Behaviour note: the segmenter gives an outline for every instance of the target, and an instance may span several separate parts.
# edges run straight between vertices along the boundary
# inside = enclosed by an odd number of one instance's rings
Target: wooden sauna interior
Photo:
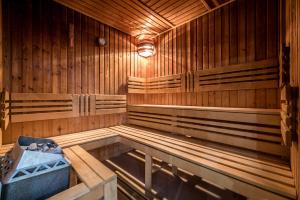
[[[296,0],[75,0],[0,0],[0,63],[1,119],[0,155],[4,156],[21,135],[34,137],[51,138],[61,146],[72,167],[69,189],[53,196],[49,199],[171,199],[300,199],[299,93],[300,75],[300,1]],[[141,56],[142,41],[150,41],[155,49],[149,57]]]

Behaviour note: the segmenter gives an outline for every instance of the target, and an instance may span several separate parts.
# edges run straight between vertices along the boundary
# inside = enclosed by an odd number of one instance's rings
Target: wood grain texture
[[[238,0],[186,24],[173,29],[170,34],[164,33],[157,37],[157,54],[150,58],[149,66],[155,70],[150,70],[146,77],[157,77],[165,75],[163,72],[167,71],[171,74],[185,73],[189,71],[204,70],[210,70],[238,64],[249,64],[257,61],[261,61],[271,59],[278,60],[278,32],[273,30],[278,30],[278,19],[277,17],[278,1],[270,3],[266,1],[254,0],[249,1],[243,0]],[[176,95],[171,95],[170,98],[164,98],[164,94],[154,94],[149,98],[145,98],[145,102],[140,103],[163,104],[184,104],[189,105],[196,104],[200,106],[248,107],[267,108],[280,108],[278,84],[274,82],[272,88],[266,89],[238,89],[230,91],[224,89],[219,91],[188,93],[183,93]],[[164,62],[167,58],[170,62]],[[194,103],[189,99],[195,99]],[[166,41],[169,43],[166,47]],[[135,103],[141,102],[137,100]],[[262,19],[259,19],[260,15]]]
[[[2,13],[1,11],[0,18],[0,88],[3,89],[3,76],[4,60],[3,52],[4,46],[4,42],[3,38],[4,40],[3,27],[4,29],[3,22],[3,11]],[[3,5],[3,0],[1,0],[0,3],[0,10],[2,11]]]
[[[128,107],[129,117],[128,123],[149,128],[185,135],[210,141],[252,150],[266,153],[288,157],[288,149],[281,146],[280,121],[280,113],[278,109],[264,109],[242,108],[203,107],[191,106],[149,105],[133,105]]]
[[[146,69],[147,63],[144,59],[135,54],[135,39],[128,35],[82,14],[49,0],[38,0],[14,1],[4,0],[3,4],[4,50],[4,84],[7,90],[14,93],[47,93],[70,94],[126,94],[126,76],[131,75],[142,76],[142,68]],[[11,143],[20,135],[27,135],[47,137],[57,135],[87,130],[119,124],[125,120],[125,114],[113,114],[97,116],[85,116],[73,118],[65,118],[57,120],[45,120],[37,122],[15,123],[9,126],[4,136],[4,143]],[[74,24],[74,47],[70,47],[69,40],[69,24]],[[109,45],[100,48],[96,43],[97,37],[104,37]]]
[[[208,12],[213,9],[231,1],[228,0],[187,0],[185,1],[181,0],[177,1],[175,0],[167,1],[163,0],[161,1],[149,2],[142,0],[105,0],[101,1],[85,0],[70,1],[66,0],[54,0],[57,2],[97,20],[105,23],[112,27],[134,36],[139,35],[143,33],[156,35],[166,31],[175,26],[182,24]],[[212,3],[217,2],[219,3]]]
[[[297,106],[299,107],[300,103],[299,96],[300,76],[299,71],[300,73],[300,66],[299,68],[300,60],[300,2],[295,0],[288,0],[282,2],[280,11],[281,21],[281,28],[280,26],[281,34],[280,41],[282,46],[280,46],[281,57],[282,56],[284,47],[290,47],[289,59],[290,71],[289,75],[290,79],[289,84],[293,87],[298,87],[298,93]],[[298,116],[297,121],[297,125],[298,129],[294,133],[298,135],[292,140],[291,153],[291,165],[293,174],[295,178],[296,189],[299,195],[300,189],[300,141],[299,136],[300,132],[300,128],[299,124],[300,120],[299,115],[299,108],[297,114]]]

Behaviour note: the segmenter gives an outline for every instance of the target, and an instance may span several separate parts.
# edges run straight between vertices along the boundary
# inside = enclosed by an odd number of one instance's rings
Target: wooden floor
[[[174,176],[171,171],[173,170],[168,164],[156,159],[153,171],[153,197],[159,199],[185,199],[188,195],[189,200],[208,199],[229,199],[244,200],[246,198],[238,194],[213,184],[205,180],[191,174],[185,171],[179,170],[178,176]],[[122,199],[135,199],[146,198],[143,196],[144,170],[145,164],[144,153],[137,151],[132,151],[110,159],[104,163],[118,174],[118,182],[119,192],[124,194],[117,198]],[[129,189],[125,186],[123,182],[126,182]]]

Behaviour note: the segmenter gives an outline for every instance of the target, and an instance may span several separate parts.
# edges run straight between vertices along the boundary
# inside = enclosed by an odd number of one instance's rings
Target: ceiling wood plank
[[[140,8],[135,7],[140,11],[143,12],[147,11],[145,12],[147,12],[156,18],[160,21],[166,24],[171,27],[174,27],[174,24],[173,24],[167,20],[163,17],[158,14],[151,9],[146,6],[138,0],[124,0],[122,1],[132,2],[139,6]],[[134,6],[133,3],[132,6]]]
[[[160,29],[156,32],[162,32],[160,31],[167,29],[165,28],[170,27],[162,23],[157,22],[157,20],[151,18],[149,14],[148,15],[142,12],[141,12],[134,7],[139,7],[137,6],[133,7],[130,3],[129,5],[128,2],[120,0],[107,0],[107,2],[114,2],[115,4],[115,6],[122,7],[122,8],[127,10],[128,12],[128,14],[134,14],[136,19],[141,19],[145,22],[140,25],[142,25],[146,28],[151,28],[151,26],[155,26],[158,29]]]
[[[165,15],[172,11],[173,10],[185,4],[186,2],[186,0],[175,0],[175,2],[170,1],[166,6],[166,8],[163,7],[163,9],[160,8],[156,10],[161,14],[161,15],[165,17]]]
[[[216,0],[212,0],[212,2],[213,2],[215,6],[219,6],[220,5],[218,1]]]
[[[77,2],[66,0],[54,0],[54,1],[63,5],[76,11],[81,13],[85,15],[101,22],[119,30],[125,33],[130,34],[131,34],[131,32],[130,28],[121,24],[119,24],[115,23],[113,19],[109,18],[108,16],[104,16],[101,12],[101,11],[95,9],[95,8],[87,6],[85,6],[79,3],[79,1]]]
[[[211,7],[207,4],[206,0],[201,0],[202,4],[206,7],[207,10],[211,10]]]
[[[223,7],[236,1],[237,0],[230,0],[216,7],[209,10],[210,11],[203,12],[203,13],[196,16],[192,18],[186,19],[187,20],[183,22],[178,24],[173,28],[172,29],[182,26],[184,24],[194,20],[204,15],[208,15],[207,14],[212,12]],[[168,30],[163,32],[158,35],[161,35],[171,30],[171,29]]]
[[[171,20],[172,22],[172,19],[177,17],[183,14],[188,14],[189,11],[193,9],[198,10],[199,10],[199,14],[200,13],[203,6],[200,3],[198,4],[191,2],[192,3],[181,7],[179,7],[168,14],[164,15],[166,18]]]
[[[236,0],[156,0],[75,0],[53,0],[67,7],[84,14],[96,20],[133,36],[137,36],[141,34],[149,34],[156,36],[182,24],[188,22],[223,6]]]
[[[149,22],[151,21],[145,16],[140,15],[132,9],[125,6],[127,5],[120,1],[109,0],[105,0],[103,1],[112,7],[116,8],[118,11],[124,13],[124,15],[130,17],[130,20],[133,22],[138,22],[135,24],[139,24],[139,26],[134,27],[137,28],[142,28],[145,24],[149,24],[150,26],[149,28],[155,32],[153,33],[158,33],[165,28],[153,21]]]

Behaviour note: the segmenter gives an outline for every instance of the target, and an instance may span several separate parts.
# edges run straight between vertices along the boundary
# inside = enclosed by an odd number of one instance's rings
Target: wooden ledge
[[[96,129],[94,130],[86,131],[69,134],[52,137],[48,138],[53,140],[63,148],[67,148],[75,145],[79,145],[85,149],[86,150],[90,150],[94,149],[107,145],[119,142],[120,140],[119,135],[108,130],[102,129]],[[2,145],[0,149],[0,157],[3,157],[5,154],[7,152],[13,148],[14,144],[10,144]]]
[[[108,169],[108,168],[82,148],[77,145],[72,147],[63,150],[67,159],[70,161],[72,168],[76,175],[73,177],[71,172],[70,182],[76,184],[76,185],[62,192],[57,194],[50,198],[51,200],[66,199],[100,199],[103,197],[107,200],[117,200],[117,177],[115,173]],[[82,183],[77,185],[77,175]]]

